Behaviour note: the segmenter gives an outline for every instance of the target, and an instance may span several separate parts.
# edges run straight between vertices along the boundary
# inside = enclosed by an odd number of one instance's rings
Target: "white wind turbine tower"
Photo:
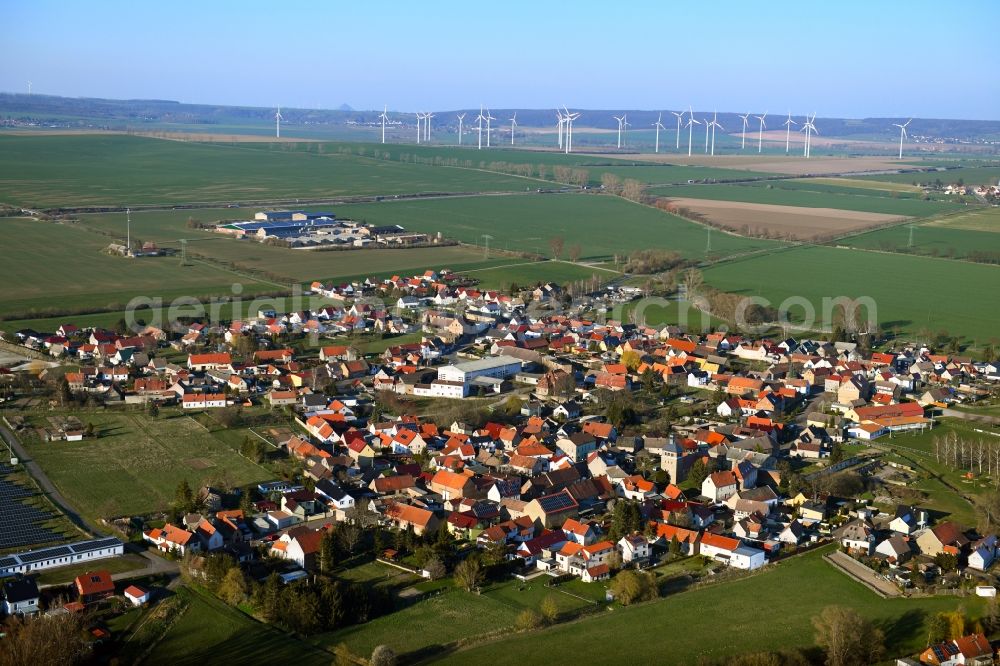
[[[624,114],[622,117],[612,116],[618,121],[617,149],[621,149],[622,145],[622,131],[624,118]]]
[[[565,146],[565,151],[568,155],[572,150],[572,129],[573,123],[581,114],[578,112],[574,113],[570,113],[567,107],[564,106],[565,115],[563,120],[566,124],[566,135],[564,140]]]
[[[894,124],[892,125],[900,128],[899,160],[903,159],[903,146],[904,138],[907,137],[906,127],[912,122],[912,118],[905,123],[901,124]]]
[[[800,131],[806,132],[806,136],[804,144],[804,157],[808,159],[811,155],[811,133],[819,133],[814,124],[814,122],[816,115],[815,111],[811,119],[809,116],[805,116],[805,121]]]
[[[478,145],[477,149],[481,150],[482,146],[482,123],[484,119],[482,106],[480,112],[476,118],[478,125],[477,123],[478,141]]]
[[[460,145],[462,144],[463,124],[464,118],[466,114],[462,113],[457,115],[459,123],[458,134],[458,144]]]
[[[656,131],[655,138],[655,146],[654,153],[658,153],[659,149],[659,134],[661,129],[665,129],[661,122],[662,118],[662,112],[658,114],[658,119],[653,125]]]
[[[386,123],[388,119],[387,114],[387,105],[385,105],[383,113],[379,117],[381,120],[381,143],[385,145],[385,135]]]
[[[766,110],[763,115],[759,116],[753,116],[759,120],[758,147],[758,153],[762,153],[762,133],[765,126],[765,121],[767,114]]]
[[[280,123],[283,118],[280,112],[280,107],[278,107],[275,115],[276,127],[276,138],[280,138]]]
[[[715,132],[716,128],[725,131],[723,127],[717,121],[717,112],[714,112],[711,124],[712,130],[711,143],[711,147],[710,154],[714,157]]]
[[[692,153],[692,140],[693,124],[701,124],[700,121],[696,120],[693,115],[693,111],[689,109],[689,119],[687,125],[688,130],[689,128],[688,153],[689,158]]]
[[[705,139],[705,154],[708,154],[709,150],[709,136],[711,128],[711,121],[706,117],[703,121],[705,125],[706,132]]]
[[[623,146],[627,145],[627,130],[630,125],[627,120],[627,114],[623,113],[623,123],[622,144]]]
[[[417,124],[416,123],[417,133],[417,144],[421,144],[422,134],[422,127],[421,122],[423,119],[423,114],[420,112],[415,112]]]
[[[486,132],[487,130],[487,148],[491,147],[491,121],[497,119],[492,116],[490,111],[487,107],[485,119],[487,123]]]
[[[430,133],[431,119],[435,114],[428,112],[424,114],[425,122],[425,133],[424,137],[426,142],[429,142],[431,137]]]
[[[510,120],[511,120],[511,145],[513,146],[515,143],[515,139],[516,117],[516,111]]]
[[[563,133],[565,121],[564,117],[561,112],[557,109],[557,125],[558,143],[558,147],[561,151],[563,148],[563,141],[564,143]]]
[[[27,81],[27,87],[28,95],[30,96],[32,93],[32,83],[29,79],[29,81]]]
[[[737,116],[742,119],[742,131],[741,146],[741,150],[745,150],[745,141],[746,131],[748,124],[748,120],[750,113],[748,112],[747,114]]]
[[[676,137],[676,144],[675,149],[679,151],[679,144],[682,121],[685,112],[679,112],[681,113],[674,112],[670,112],[675,116],[677,120]]]
[[[789,152],[790,146],[790,129],[791,125],[798,124],[794,121],[793,121],[789,110],[787,119],[784,124],[786,127],[786,156]]]

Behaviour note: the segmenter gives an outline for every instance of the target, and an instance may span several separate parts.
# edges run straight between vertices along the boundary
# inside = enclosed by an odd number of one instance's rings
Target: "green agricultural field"
[[[913,335],[925,328],[934,331],[946,330],[969,341],[996,337],[996,313],[1000,307],[1000,267],[896,254],[822,247],[802,247],[718,264],[704,270],[705,283],[725,291],[750,296],[762,296],[778,307],[788,297],[805,297],[821,314],[822,298],[844,296],[853,298],[868,296],[876,300],[879,323],[885,330],[894,329]]]
[[[911,232],[908,223],[864,233],[837,242],[860,248],[960,259],[966,257],[971,252],[986,250],[1000,251],[1000,235],[994,232],[970,230],[965,228],[933,223],[915,226],[912,232],[913,246],[909,245]]]
[[[981,232],[990,232],[995,233],[1000,232],[1000,207],[983,207],[939,218],[926,224],[930,226]]]
[[[947,597],[882,599],[821,559],[828,548],[797,557],[748,578],[683,592],[647,603],[526,634],[522,634],[451,653],[438,663],[459,665],[473,663],[524,665],[551,663],[551,655],[564,653],[567,645],[585,644],[585,649],[574,651],[573,662],[582,665],[612,663],[621,658],[621,646],[627,644],[630,663],[660,663],[668,653],[671,663],[696,663],[699,657],[716,658],[747,652],[809,647],[813,645],[812,618],[828,605],[846,605],[875,622],[885,633],[888,656],[912,654],[926,646],[927,624],[932,615],[964,605],[966,613],[976,616],[982,612],[982,600],[974,598],[959,599]],[[712,608],[726,608],[726,634],[740,637],[739,641],[719,640],[719,626],[715,623],[683,620],[700,616]],[[759,613],[763,603],[770,617],[781,618],[779,622],[763,623]]]
[[[484,233],[493,236],[490,247],[550,255],[550,239],[558,236],[565,240],[564,258],[573,244],[580,244],[582,259],[604,258],[616,254],[627,254],[635,249],[656,248],[674,250],[693,258],[705,258],[706,230],[701,226],[652,208],[635,204],[614,196],[578,194],[553,194],[522,196],[490,196],[422,201],[398,201],[338,207],[337,214],[377,224],[401,224],[408,229],[427,232],[441,231],[445,236],[469,243],[480,244]],[[778,242],[718,233],[712,235],[712,256],[718,257],[751,250],[781,246]]]
[[[87,516],[93,518],[147,513],[167,508],[173,501],[177,484],[186,479],[193,489],[212,482],[225,486],[237,486],[269,479],[267,471],[242,457],[231,447],[217,439],[188,415],[165,415],[153,420],[138,411],[133,414],[87,413],[79,415],[82,422],[92,422],[101,437],[78,442],[28,442],[28,452],[62,493]]]
[[[180,588],[177,593],[186,604],[179,618],[171,624],[143,662],[155,665],[160,664],[200,666],[206,662],[206,655],[210,655],[211,663],[256,664],[294,663],[306,666],[331,664],[332,655],[278,630],[261,623],[205,593],[188,588]]]
[[[860,179],[912,184],[933,183],[939,180],[945,185],[955,183],[960,180],[967,185],[996,184],[1000,178],[1000,163],[986,166],[965,166],[953,168],[949,164],[946,171],[918,173],[883,174],[868,176],[859,176]],[[947,166],[943,164],[939,166]]]
[[[194,257],[203,257],[222,266],[238,270],[271,275],[288,282],[310,283],[314,280],[342,280],[446,268],[453,270],[481,268],[518,261],[512,258],[496,257],[485,260],[480,249],[452,245],[399,249],[374,249],[331,251],[292,249],[268,245],[251,240],[239,240],[209,231],[186,228],[186,219],[193,217],[206,224],[237,217],[232,209],[201,209],[180,211],[155,211],[132,213],[132,233],[145,240],[152,240],[167,247],[178,248],[178,238],[199,239],[188,243],[188,255]],[[124,224],[122,214],[88,214],[80,217],[83,227],[109,234]],[[339,207],[333,212],[342,217],[348,217],[348,206]],[[245,209],[241,219],[251,218],[256,209]]]
[[[617,277],[620,273],[563,261],[543,261],[530,263],[514,263],[493,268],[477,269],[461,271],[465,275],[475,278],[480,281],[480,287],[488,289],[498,289],[505,290],[516,284],[521,287],[534,287],[537,283],[554,282],[561,284],[577,281],[590,281],[595,275],[601,283]]]
[[[815,184],[842,186],[863,189],[880,191],[921,194],[924,191],[918,186],[910,185],[886,181],[868,180],[857,178],[837,178],[818,177],[800,179],[800,182]]]
[[[391,160],[419,164],[457,165],[467,168],[502,171],[505,165],[531,165],[536,176],[539,166],[544,166],[546,179],[553,179],[553,167],[562,166],[588,170],[590,185],[600,185],[602,174],[609,173],[624,178],[632,178],[648,184],[662,184],[685,183],[691,180],[744,180],[769,176],[769,174],[729,168],[657,163],[634,159],[627,156],[601,155],[577,153],[569,155],[555,151],[520,150],[505,146],[495,146],[487,151],[473,150],[474,146],[432,146],[404,144],[369,144],[346,143],[326,145],[324,149],[327,153],[342,151],[354,155],[387,155]],[[315,145],[308,143],[290,144],[287,150],[305,152],[316,151]],[[267,143],[245,144],[255,150],[270,150]]]
[[[0,265],[0,316],[16,313],[42,313],[49,308],[105,307],[113,303],[123,307],[133,296],[204,296],[215,293],[227,294],[234,282],[242,283],[245,294],[276,289],[275,285],[262,283],[226,272],[215,267],[197,264],[181,268],[177,258],[147,258],[131,260],[112,256],[102,252],[114,239],[85,231],[68,224],[47,223],[15,218],[0,219],[0,242],[4,258]]]
[[[857,190],[853,193],[787,188],[785,180],[771,183],[744,185],[707,185],[654,188],[652,193],[668,197],[681,197],[815,208],[826,208],[916,217],[923,217],[958,210],[960,205],[947,202],[929,201],[913,198],[895,198],[884,196],[869,191]],[[832,190],[834,186],[819,183],[814,187]],[[787,181],[794,184],[800,181]]]
[[[402,163],[323,150],[324,144],[313,144],[314,153],[288,149],[292,144],[268,143],[263,151],[243,144],[214,144],[181,142],[120,135],[26,136],[1,135],[0,140],[0,202],[34,208],[63,206],[164,204],[293,198],[451,191],[463,192],[518,191],[539,187],[540,181],[469,169]]]

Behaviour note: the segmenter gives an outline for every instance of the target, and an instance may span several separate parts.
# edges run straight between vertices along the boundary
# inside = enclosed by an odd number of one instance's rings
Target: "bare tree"
[[[564,238],[560,236],[556,236],[551,238],[549,242],[552,253],[554,259],[558,259],[562,253],[564,245]]]
[[[582,253],[582,247],[578,244],[573,244],[568,249],[568,256],[569,260],[575,263],[578,261]]]

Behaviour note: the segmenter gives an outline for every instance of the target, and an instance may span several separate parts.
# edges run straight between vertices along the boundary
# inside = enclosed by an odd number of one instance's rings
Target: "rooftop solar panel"
[[[57,557],[65,557],[73,554],[69,548],[64,546],[58,546],[56,547],[43,549],[29,553],[20,556],[21,561],[25,563],[31,563],[45,560]]]

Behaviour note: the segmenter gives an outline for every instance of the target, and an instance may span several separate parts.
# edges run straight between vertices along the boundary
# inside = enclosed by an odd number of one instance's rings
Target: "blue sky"
[[[494,108],[547,108],[563,104],[579,108],[717,108],[723,110],[817,111],[825,117],[905,116],[982,119],[1000,119],[1000,42],[995,33],[996,3],[987,0],[950,5],[938,2],[696,2],[474,2],[381,0],[364,2],[243,1],[161,2],[57,2],[50,0],[4,0],[4,36],[0,44],[0,90],[23,92],[29,79],[35,92],[72,96],[172,99],[187,102],[273,106],[381,108],[383,103],[396,110],[469,108],[483,103]]]

